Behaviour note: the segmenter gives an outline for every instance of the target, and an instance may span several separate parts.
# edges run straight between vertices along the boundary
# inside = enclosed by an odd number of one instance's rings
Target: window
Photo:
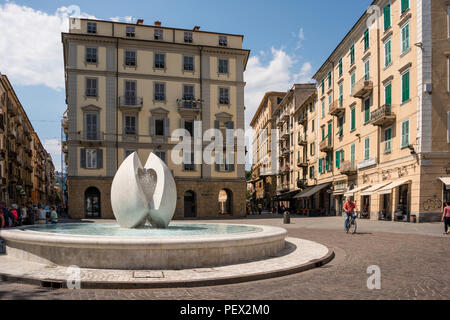
[[[331,168],[330,164],[331,160],[330,162],[330,157],[328,154],[325,159],[325,171],[327,172],[331,171],[332,168]]]
[[[367,124],[370,120],[370,98],[369,98],[365,100],[364,105],[364,123]]]
[[[351,95],[353,95],[353,92],[356,81],[356,76],[354,71],[351,75]]]
[[[313,119],[311,123],[311,132],[314,132],[315,130],[315,119]]]
[[[326,136],[325,135],[325,126],[322,126],[321,129],[321,134],[322,140],[321,138],[322,141],[325,140]]]
[[[165,101],[165,83],[155,83],[155,89],[154,100],[157,101]]]
[[[219,59],[219,65],[218,63],[219,73],[222,74],[228,74],[228,60],[226,59]]]
[[[154,57],[154,67],[158,69],[165,69],[165,54],[155,54]]]
[[[403,13],[409,9],[409,0],[401,0],[401,13]]]
[[[392,62],[392,55],[391,40],[389,40],[385,43],[384,47],[385,59],[385,67],[388,67]]]
[[[384,149],[384,153],[387,154],[391,153],[391,148],[392,132],[392,128],[386,128],[384,132],[384,142],[385,147]]]
[[[352,144],[351,147],[351,163],[353,164],[355,163],[356,155],[356,148],[355,144]]]
[[[226,105],[230,104],[229,103],[229,89],[227,88],[219,88],[219,104]]]
[[[97,169],[97,150],[95,149],[87,149],[85,150],[86,154],[86,168],[89,169]]]
[[[135,36],[135,27],[133,26],[126,26],[126,37],[129,37],[134,38]]]
[[[370,46],[369,35],[369,29],[366,29],[364,33],[363,39],[364,41],[364,51],[368,50]]]
[[[184,153],[183,154],[183,169],[186,171],[195,171],[194,156],[194,152],[186,152]]]
[[[158,136],[164,136],[164,120],[162,119],[157,119],[159,120],[155,120],[155,135]]]
[[[125,134],[129,134],[132,135],[136,134],[136,116],[125,116]]]
[[[86,91],[85,93],[87,97],[97,97],[97,86],[98,88],[97,78],[86,78]]]
[[[283,98],[278,97],[277,99],[277,103],[278,105],[282,102]]]
[[[409,23],[402,28],[402,53],[405,53],[410,47],[410,40]]]
[[[97,113],[88,113],[85,115],[85,119],[86,131],[85,138],[88,140],[98,140],[98,118]]]
[[[97,48],[92,48],[86,47],[86,63],[97,63]]]
[[[125,81],[125,104],[129,106],[133,106],[137,104],[137,96],[136,81]]]
[[[87,22],[87,33],[94,34],[98,33],[97,32],[97,23],[93,22]]]
[[[384,30],[386,30],[390,28],[391,26],[391,6],[392,5],[388,4],[384,7]]]
[[[402,139],[401,146],[402,148],[410,146],[409,145],[409,120],[402,122]]]
[[[193,41],[193,33],[191,32],[184,32],[184,42],[187,43],[192,43]]]
[[[313,141],[310,145],[310,155],[313,156],[315,155],[315,144]]]
[[[326,117],[325,116],[325,100],[322,100],[322,118]]]
[[[136,52],[134,51],[127,51],[129,50],[125,51],[125,65],[128,66],[136,66]]]
[[[184,59],[183,63],[184,67],[184,71],[194,71],[194,57],[192,56],[184,56],[183,61]]]
[[[314,179],[314,176],[315,170],[314,166],[311,166],[309,169],[309,177],[310,179]]]
[[[366,81],[370,79],[370,60],[366,60],[364,64],[364,69],[365,71],[364,78]]]
[[[350,49],[350,65],[353,65],[355,62],[355,47],[353,44]]]
[[[354,106],[351,110],[351,131],[357,130],[356,129],[356,109]]]
[[[341,162],[341,152],[343,155],[343,150],[337,150],[335,156],[336,160],[335,158],[336,168],[339,169]]]
[[[319,159],[319,169],[318,167],[319,173],[323,173],[323,158]]]
[[[193,107],[194,93],[194,86],[190,85],[184,85],[183,88],[183,96],[184,104],[183,102],[184,108],[191,108]]]
[[[192,121],[185,121],[184,125],[184,129],[188,131],[191,137],[193,137],[194,133],[193,135],[194,131],[193,132],[194,128],[194,122]]]
[[[225,36],[219,36],[219,46],[227,46],[227,37]]]
[[[365,142],[364,155],[364,159],[367,160],[370,158],[370,139],[368,136],[366,139],[365,137]]]
[[[339,86],[339,107],[343,107],[343,83],[340,83]]]
[[[322,79],[321,86],[322,92],[322,96],[324,94],[325,90],[325,81],[326,80]]]
[[[332,102],[332,95],[331,93],[328,97],[328,113],[330,111]]]
[[[167,164],[166,159],[166,152],[160,151],[156,151],[155,154],[157,156],[165,163]]]
[[[157,40],[163,40],[163,30],[161,29],[154,29],[154,39]]]
[[[410,99],[410,75],[409,71],[402,75],[402,104]]]
[[[338,134],[341,138],[343,135],[343,129],[344,117],[342,116],[341,115],[338,119],[337,125],[338,127]]]
[[[388,105],[392,105],[392,83],[390,83],[386,86],[385,87],[385,104]]]
[[[343,59],[341,58],[340,57],[338,67],[339,72],[339,76],[340,78],[343,74]]]
[[[333,72],[329,71],[328,76],[328,88],[331,88],[332,84],[332,73]]]

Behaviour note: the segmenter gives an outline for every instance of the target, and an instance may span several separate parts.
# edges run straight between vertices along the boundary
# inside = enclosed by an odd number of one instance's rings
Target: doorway
[[[197,216],[196,211],[196,199],[195,192],[191,191],[186,191],[184,195],[184,217],[187,218],[194,218]]]
[[[97,218],[101,218],[101,196],[100,192],[97,188],[93,187],[89,187],[85,192],[85,214],[86,218],[97,219]]]
[[[230,190],[226,189],[221,189],[223,190],[220,190],[218,199],[219,205],[219,214],[228,214],[232,215],[232,193]]]

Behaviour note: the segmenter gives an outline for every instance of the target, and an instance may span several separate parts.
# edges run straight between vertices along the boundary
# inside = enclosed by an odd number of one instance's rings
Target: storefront
[[[399,180],[389,184],[378,191],[378,195],[382,196],[384,201],[388,201],[390,203],[394,203],[393,210],[393,215],[394,221],[403,221],[407,222],[410,221],[410,215],[411,209],[410,205],[411,184],[411,180]],[[395,193],[394,192],[395,189],[397,189]],[[386,197],[387,194],[390,197]]]
[[[364,203],[359,203],[359,202],[355,197],[358,192],[368,189],[371,186],[360,186],[362,187],[357,187],[353,189],[348,191],[344,194],[345,198],[349,197],[353,197],[355,204],[356,202],[357,207],[357,211],[359,211],[359,215],[361,219],[361,217],[367,218],[365,217],[370,217],[370,204],[369,202],[369,207],[366,207]],[[367,197],[363,197],[366,199],[367,201]]]
[[[376,219],[380,220],[391,219],[391,211],[390,194],[386,194],[379,196],[376,192],[380,189],[388,185],[389,182],[379,184],[375,185],[361,192],[362,203],[364,203],[364,199],[368,197],[368,201],[370,210],[369,214],[371,219]],[[379,202],[378,206],[376,206],[377,199]]]
[[[440,180],[442,181],[443,185],[443,195],[442,197],[443,201],[442,201],[443,203],[450,202],[450,177],[441,177]]]
[[[333,198],[334,196],[334,205],[335,211],[337,216],[342,216],[343,214],[343,206],[345,202],[344,192],[345,193],[347,189],[347,182],[345,181],[340,181],[342,182],[337,182],[334,187]]]
[[[294,199],[301,200],[307,200],[306,204],[309,204],[309,208],[308,214],[316,216],[317,215],[330,215],[330,203],[331,193],[329,188],[331,185],[331,183],[323,183],[325,184],[318,185],[307,189],[294,196]],[[316,207],[316,203],[315,198],[318,197],[318,206]]]

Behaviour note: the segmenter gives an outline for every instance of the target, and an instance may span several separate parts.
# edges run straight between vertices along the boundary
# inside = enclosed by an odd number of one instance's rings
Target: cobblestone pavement
[[[0,282],[0,299],[177,299],[217,299],[221,300],[314,299],[450,299],[450,274],[447,269],[450,264],[450,237],[442,236],[443,228],[440,224],[409,224],[358,220],[358,235],[348,235],[343,232],[343,218],[322,218],[308,219],[294,218],[291,225],[286,226],[290,236],[319,242],[335,250],[336,258],[325,266],[302,273],[284,277],[231,285],[193,288],[134,290],[52,290],[24,284]],[[369,290],[366,283],[369,276],[366,269],[373,264],[381,268],[381,290]],[[253,217],[243,220],[225,221],[231,223],[268,224],[282,226],[282,219],[266,217],[255,222]]]

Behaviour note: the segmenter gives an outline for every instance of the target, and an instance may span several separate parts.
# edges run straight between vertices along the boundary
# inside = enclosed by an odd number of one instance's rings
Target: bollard
[[[284,215],[284,224],[290,224],[290,214],[289,212],[285,212]]]

